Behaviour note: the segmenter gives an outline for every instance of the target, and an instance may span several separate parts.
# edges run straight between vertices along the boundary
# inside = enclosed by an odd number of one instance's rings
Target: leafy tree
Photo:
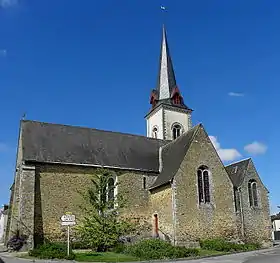
[[[133,229],[132,224],[119,216],[119,209],[124,207],[124,199],[119,195],[114,195],[114,189],[116,188],[116,184],[112,180],[112,172],[106,169],[99,169],[95,175],[91,180],[92,185],[88,188],[87,193],[83,195],[88,205],[84,208],[85,212],[85,216],[82,221],[76,228],[81,238],[83,243],[87,244],[94,250],[101,252],[107,251],[110,248],[114,247],[118,242],[120,237],[129,234]]]

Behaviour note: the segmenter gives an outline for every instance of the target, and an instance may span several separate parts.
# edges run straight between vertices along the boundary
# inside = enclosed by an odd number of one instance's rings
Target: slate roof
[[[162,87],[163,89],[162,85],[167,85],[169,89],[169,96],[171,95],[172,91],[173,88],[177,86],[176,81],[173,65],[172,60],[169,49],[166,32],[164,25],[163,28],[162,37],[160,53],[159,66],[159,71],[158,76],[157,87],[156,89],[158,93],[159,99],[161,96],[160,92],[163,92]],[[165,61],[166,59],[166,64],[162,65],[164,59]],[[162,80],[162,78],[163,73],[165,77]],[[161,81],[167,82],[165,83],[161,83]],[[165,71],[167,72],[162,72]]]
[[[226,171],[227,171],[232,182],[234,186],[235,187],[239,187],[242,183],[246,174],[247,169],[250,161],[251,160],[249,157],[248,159],[242,160],[225,166]]]
[[[203,125],[199,124],[191,129],[187,132],[183,134],[175,140],[167,144],[162,147],[162,169],[160,173],[157,177],[154,183],[149,189],[153,189],[171,182],[173,178],[178,170],[188,150],[195,135],[198,130]]]
[[[88,128],[73,126],[47,123],[27,120],[23,120],[21,123],[22,134],[23,160],[35,162],[51,163],[78,164],[109,167],[155,172],[159,172],[159,148],[168,142],[142,136],[134,135]]]
[[[171,98],[172,93],[177,86],[174,69],[170,52],[168,44],[166,30],[164,26],[163,27],[162,38],[160,51],[159,64],[159,69],[156,89],[153,90],[152,93],[156,94],[157,100],[156,105],[150,110],[146,116],[150,114],[154,109],[163,104],[165,105],[169,105],[174,107],[192,111],[188,106],[184,104],[183,97],[181,104],[174,104]],[[168,97],[164,96],[168,94]]]

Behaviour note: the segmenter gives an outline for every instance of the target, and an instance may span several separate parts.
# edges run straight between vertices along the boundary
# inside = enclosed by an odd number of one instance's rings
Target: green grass
[[[75,252],[76,257],[75,260],[81,262],[127,262],[140,261],[141,259],[128,255],[111,252],[103,252],[103,253],[84,251],[86,252]],[[190,259],[193,258],[198,258],[203,257],[220,255],[229,254],[224,252],[207,250],[200,249],[200,252],[198,257],[190,257]],[[37,258],[29,256],[27,253],[17,253],[15,256],[19,258],[29,259],[31,260]]]
[[[86,262],[125,262],[137,261],[141,260],[132,256],[110,252],[99,253],[97,252],[88,252],[84,253],[75,253],[76,255],[75,261]]]

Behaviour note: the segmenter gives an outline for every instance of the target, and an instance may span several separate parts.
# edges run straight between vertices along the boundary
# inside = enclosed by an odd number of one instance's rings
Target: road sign
[[[70,226],[72,226],[76,225],[76,220],[75,215],[73,215],[70,213],[66,213],[65,215],[61,216],[61,225],[63,226],[67,226],[67,253],[68,257],[70,253]]]
[[[61,221],[64,222],[75,222],[75,215],[65,214],[67,215],[63,215],[61,218]]]

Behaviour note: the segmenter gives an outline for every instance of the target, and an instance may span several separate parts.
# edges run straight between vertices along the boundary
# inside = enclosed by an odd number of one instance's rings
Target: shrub
[[[148,240],[144,240],[137,243],[133,245],[128,245],[124,252],[124,253],[129,254],[136,257],[144,260],[161,259],[165,259],[182,258],[191,256],[195,256],[199,255],[199,250],[197,249],[191,249],[183,247],[175,247],[173,246],[169,243],[168,242],[157,239],[150,239]]]
[[[91,248],[89,244],[85,242],[79,241],[74,241],[72,242],[71,243],[71,248],[74,249],[89,249]]]
[[[126,245],[122,243],[118,243],[113,249],[112,247],[112,252],[119,253],[124,253],[126,249]]]
[[[35,257],[42,259],[67,259],[71,260],[75,258],[75,256],[71,251],[69,256],[67,256],[67,248],[66,244],[58,243],[46,243],[42,245],[30,251],[29,250],[29,255]]]
[[[19,232],[19,230],[17,230],[15,235],[11,237],[7,243],[7,246],[9,250],[15,251],[19,251],[23,246],[26,242],[26,236],[21,236]]]
[[[249,244],[251,243],[243,244],[239,244],[228,242],[222,239],[213,239],[211,240],[204,240],[200,241],[200,245],[202,249],[220,251],[225,252],[242,251],[246,251],[255,250],[260,248],[260,245],[258,244]]]

